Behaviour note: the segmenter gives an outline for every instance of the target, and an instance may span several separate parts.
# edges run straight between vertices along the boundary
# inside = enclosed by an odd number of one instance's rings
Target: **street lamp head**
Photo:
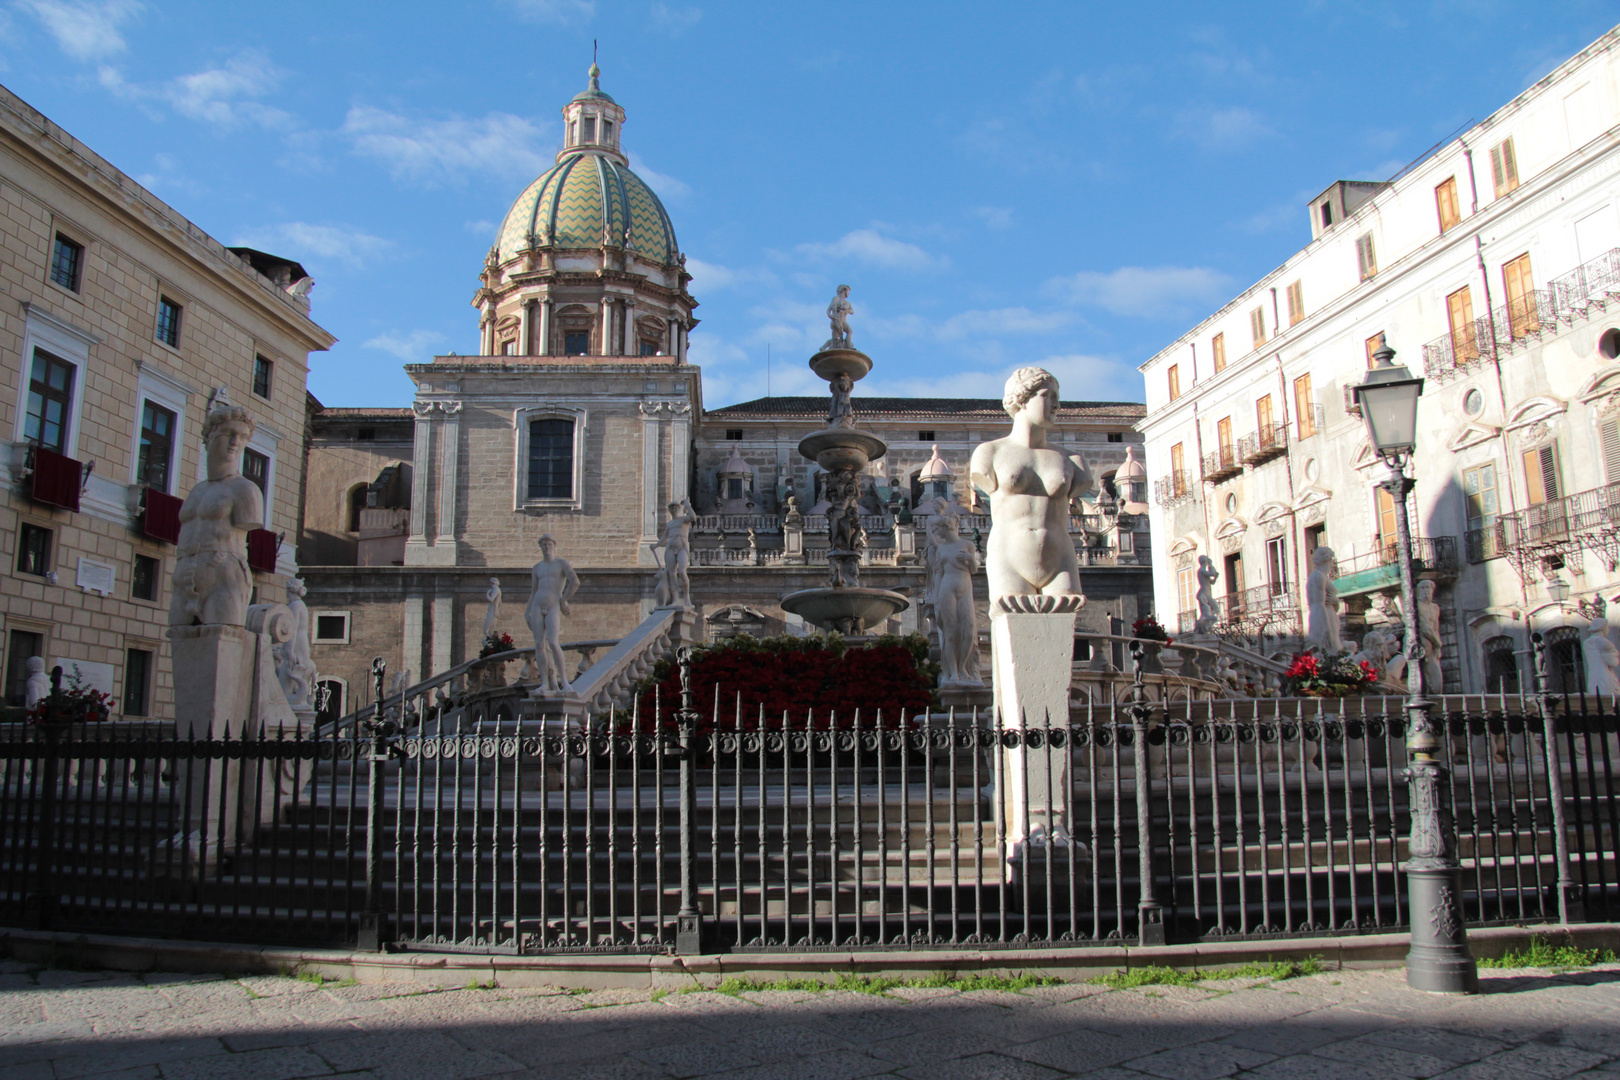
[[[1380,346],[1373,354],[1375,365],[1360,384],[1353,387],[1355,401],[1361,406],[1372,446],[1379,455],[1387,459],[1410,454],[1415,446],[1417,411],[1417,400],[1422,391],[1424,379],[1414,377],[1405,366],[1393,364],[1395,353],[1380,334]]]
[[[1546,586],[1549,597],[1561,606],[1566,602],[1571,594],[1571,585],[1555,572],[1552,577],[1547,580]]]

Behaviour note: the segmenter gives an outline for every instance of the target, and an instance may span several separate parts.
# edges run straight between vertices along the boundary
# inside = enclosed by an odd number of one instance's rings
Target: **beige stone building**
[[[6,487],[0,498],[0,616],[4,631],[6,703],[21,704],[27,657],[39,655],[112,695],[115,716],[171,718],[172,686],[166,631],[178,501],[202,474],[201,427],[209,402],[222,392],[258,420],[242,470],[265,491],[267,530],[254,580],[260,599],[282,599],[284,575],[295,573],[294,542],[300,522],[308,356],[335,340],[309,317],[308,277],[297,263],[258,252],[225,247],[14,95],[0,88],[0,385],[0,429],[5,432]]]
[[[769,398],[712,410],[704,408],[700,370],[685,360],[695,307],[673,226],[655,194],[628,169],[619,144],[625,112],[602,91],[593,67],[589,89],[564,106],[565,139],[556,164],[519,195],[500,228],[475,294],[485,356],[442,356],[405,368],[416,389],[410,410],[316,409],[312,412],[305,525],[300,548],[315,629],[312,655],[337,710],[367,701],[366,671],[374,655],[417,679],[444,671],[478,654],[492,577],[505,600],[496,628],[529,645],[522,614],[540,536],[550,534],[583,581],[564,629],[565,641],[617,639],[652,611],[667,505],[690,498],[699,517],[693,532],[692,594],[709,634],[802,630],[778,598],[827,580],[820,469],[797,453],[799,438],[826,423],[827,398]],[[964,474],[971,447],[1008,430],[999,400],[861,398],[853,398],[861,426],[882,436],[892,448],[864,478],[864,523],[870,537],[863,582],[922,597],[925,511],[941,496],[968,510],[967,535],[989,531]],[[1116,629],[1146,610],[1151,588],[1144,491],[1117,492],[1074,521],[1092,602],[1081,616],[1096,630]],[[1066,402],[1058,439],[1109,481],[1127,460],[1144,407],[1134,403]],[[887,629],[914,629],[919,606],[915,603]]]

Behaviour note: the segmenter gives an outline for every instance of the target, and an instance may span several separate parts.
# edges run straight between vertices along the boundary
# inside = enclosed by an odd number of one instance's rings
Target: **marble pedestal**
[[[1002,752],[1003,767],[997,771],[999,804],[1004,824],[1009,871],[1025,858],[1022,848],[1066,844],[1069,838],[1070,749],[1066,740],[1058,749],[1038,733],[1069,726],[1069,697],[1075,616],[1083,597],[1005,597],[991,608],[994,702],[1003,728],[1023,732],[1025,744]],[[1030,602],[1024,606],[1038,610],[1007,610],[1009,600]]]

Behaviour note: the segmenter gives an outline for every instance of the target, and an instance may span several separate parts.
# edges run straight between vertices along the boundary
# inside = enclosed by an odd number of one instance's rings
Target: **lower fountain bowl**
[[[798,591],[783,597],[780,602],[783,610],[799,616],[820,629],[849,634],[863,633],[870,627],[881,626],[884,621],[909,607],[911,602],[899,592],[869,588],[818,588]]]

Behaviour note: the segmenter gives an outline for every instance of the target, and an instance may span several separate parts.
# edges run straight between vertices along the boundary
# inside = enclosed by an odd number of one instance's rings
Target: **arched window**
[[[1494,694],[1518,694],[1520,690],[1520,681],[1513,639],[1505,634],[1488,639],[1483,646],[1485,666],[1486,692]]]
[[[1582,654],[1579,629],[1573,627],[1560,627],[1546,634],[1548,692],[1562,694],[1579,694],[1583,692],[1585,684],[1584,659]]]
[[[368,487],[364,484],[357,484],[350,489],[347,499],[346,531],[357,533],[361,530],[361,512],[366,508]]]

